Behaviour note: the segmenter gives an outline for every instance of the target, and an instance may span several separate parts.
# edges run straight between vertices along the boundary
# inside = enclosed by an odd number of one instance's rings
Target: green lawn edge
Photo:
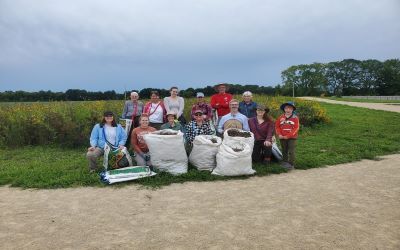
[[[297,142],[296,157],[296,169],[308,169],[357,161],[363,159],[376,159],[381,156],[400,152],[400,132],[398,128],[400,121],[400,114],[386,111],[380,111],[335,104],[320,103],[326,109],[331,121],[327,124],[319,124],[312,127],[302,128]],[[8,185],[12,187],[44,189],[79,187],[106,187],[110,186],[100,182],[98,175],[89,173],[85,156],[86,147],[69,149],[51,146],[28,146],[16,149],[0,149],[0,185]],[[213,175],[206,171],[199,171],[190,166],[188,173],[176,177],[166,173],[160,173],[153,177],[113,185],[110,187],[119,188],[131,185],[148,188],[158,188],[175,183],[211,181],[219,181],[252,178],[252,176],[230,177],[224,177]],[[253,176],[263,176],[287,172],[276,163],[266,166],[257,163],[252,167],[258,172]]]

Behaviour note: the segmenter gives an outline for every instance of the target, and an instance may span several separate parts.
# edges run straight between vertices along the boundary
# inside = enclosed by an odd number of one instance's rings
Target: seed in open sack
[[[217,143],[218,142],[216,138],[211,138],[213,139],[210,139],[212,143]]]
[[[243,149],[237,148],[232,148],[233,151],[238,152],[243,151]]]
[[[160,130],[158,134],[161,135],[175,135],[178,133],[176,132],[166,131]]]
[[[227,134],[232,137],[243,137],[248,138],[246,137],[251,137],[251,133],[246,131],[242,131],[242,132],[236,129],[231,129],[229,130],[228,130]]]

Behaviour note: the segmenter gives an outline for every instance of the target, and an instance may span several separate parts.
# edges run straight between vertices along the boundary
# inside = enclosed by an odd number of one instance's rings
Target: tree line
[[[285,70],[281,73],[282,81],[281,93],[284,95],[292,95],[293,87],[296,96],[317,96],[322,95],[333,96],[368,95],[400,95],[400,59],[392,59],[381,62],[377,60],[364,60],[346,59],[338,62],[305,64],[292,66]]]
[[[400,95],[400,59],[390,59],[382,62],[377,60],[364,60],[346,59],[338,62],[303,64],[292,66],[281,72],[282,83],[275,86],[249,85],[231,84],[229,92],[233,94],[241,94],[245,91],[249,91],[260,94],[292,96],[294,88],[295,96],[317,96],[324,95],[328,96],[373,95]],[[113,90],[105,91],[89,91],[78,89],[70,89],[64,92],[40,91],[36,92],[16,91],[8,91],[0,92],[0,102],[20,102],[43,101],[76,101],[109,100],[121,100],[129,98],[130,92],[135,91],[139,93],[140,97],[146,99],[150,97],[151,91],[156,90],[159,92],[161,97],[169,96],[169,89],[145,88],[144,89],[127,91],[124,93],[117,93]],[[206,96],[210,96],[215,93],[213,86],[208,86],[201,88],[189,88],[180,90],[180,95],[187,98],[194,97],[197,92],[203,92]]]
[[[0,92],[0,102],[22,102],[45,101],[82,101],[105,100],[121,100],[128,99],[130,95],[130,92],[134,91],[138,92],[141,98],[146,99],[150,97],[151,91],[158,91],[161,97],[170,96],[169,89],[149,88],[145,88],[141,90],[131,90],[124,93],[117,93],[113,90],[103,92],[99,91],[94,92],[78,89],[70,89],[65,92],[39,91],[37,92],[15,91],[8,91]],[[274,95],[276,91],[275,87],[254,85],[247,85],[231,84],[229,92],[235,94],[241,94],[245,91],[250,91],[254,93],[260,93],[270,95]],[[209,86],[202,88],[191,88],[180,90],[180,95],[186,98],[195,97],[197,92],[203,92],[206,96],[210,96],[215,93],[213,86]]]

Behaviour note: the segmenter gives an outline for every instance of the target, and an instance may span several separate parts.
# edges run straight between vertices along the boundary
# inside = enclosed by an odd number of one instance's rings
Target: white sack
[[[238,141],[243,142],[249,145],[250,147],[250,155],[251,155],[253,150],[254,144],[254,135],[252,132],[248,131],[241,130],[239,129],[235,129],[235,128],[232,130],[237,130],[241,132],[247,132],[251,134],[251,137],[233,137],[228,135],[228,131],[232,129],[228,129],[224,132],[223,139],[223,143],[228,143],[232,141]]]
[[[199,170],[208,170],[210,171],[216,167],[216,155],[218,152],[218,147],[222,144],[222,139],[219,137],[211,135],[199,135],[194,138],[193,144],[193,148],[190,154],[189,158],[189,162],[193,165]],[[214,139],[218,142],[214,143],[212,142],[211,139]]]
[[[212,174],[227,176],[250,175],[254,174],[256,172],[252,168],[251,150],[249,145],[240,141],[231,141],[229,142],[224,142],[220,145],[219,150],[216,156],[217,164],[216,168],[213,170]],[[232,149],[240,149],[242,150],[237,152]]]
[[[183,138],[183,133],[179,131],[175,131],[170,129],[166,129],[164,130],[157,131],[144,135],[143,137],[149,149],[150,157],[151,162],[154,168],[163,171],[168,172],[174,175],[182,174],[187,173],[188,165],[188,161],[184,145]],[[159,133],[172,133],[172,135],[162,135]]]

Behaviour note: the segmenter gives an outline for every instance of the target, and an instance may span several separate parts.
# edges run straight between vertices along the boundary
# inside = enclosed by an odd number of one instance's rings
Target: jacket
[[[105,140],[103,131],[104,127],[100,127],[100,124],[96,124],[93,128],[91,133],[90,140],[90,145],[93,147],[98,147],[104,149],[106,141]],[[117,147],[118,147],[122,145],[123,147],[125,145],[127,138],[126,132],[125,131],[120,124],[117,124],[116,137],[117,145],[113,145]]]
[[[275,124],[276,134],[278,135],[287,136],[289,140],[290,139],[294,139],[298,137],[299,125],[299,121],[298,117],[294,114],[293,114],[288,118],[283,114],[276,120]]]

